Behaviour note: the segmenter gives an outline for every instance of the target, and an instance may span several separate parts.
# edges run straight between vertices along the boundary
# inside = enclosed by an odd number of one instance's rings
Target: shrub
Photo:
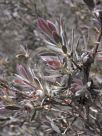
[[[102,33],[102,11],[100,7],[101,6],[101,2],[94,3],[93,0],[84,0],[90,11],[94,16],[98,23],[100,28],[98,34],[96,41],[96,45],[91,49],[78,50],[82,45],[80,45],[79,38],[74,46],[74,31],[72,31],[72,38],[70,39],[67,38],[67,33],[65,29],[65,25],[61,17],[55,24],[49,20],[46,20],[42,18],[38,18],[37,25],[42,35],[42,38],[46,44],[46,48],[40,48],[34,51],[34,55],[35,59],[39,59],[38,62],[36,61],[34,65],[30,67],[30,65],[26,66],[17,63],[17,73],[14,80],[13,79],[12,85],[8,85],[5,81],[1,79],[0,81],[2,88],[2,95],[6,94],[9,99],[8,100],[10,104],[5,106],[4,105],[5,109],[14,110],[24,110],[30,113],[30,121],[37,121],[39,125],[39,131],[43,131],[45,133],[55,135],[60,134],[58,135],[64,134],[68,135],[69,134],[74,135],[74,134],[78,135],[82,134],[89,135],[93,134],[94,135],[102,135],[101,117],[102,111],[101,97],[102,79],[98,78],[99,83],[96,84],[96,82],[93,78],[91,74],[91,68],[95,61],[102,62],[102,50],[98,48],[100,44]],[[19,100],[20,107],[15,101],[15,105],[12,100]],[[28,100],[22,104],[21,100]],[[32,61],[32,58],[29,58],[29,62]],[[37,128],[37,126],[34,127]]]

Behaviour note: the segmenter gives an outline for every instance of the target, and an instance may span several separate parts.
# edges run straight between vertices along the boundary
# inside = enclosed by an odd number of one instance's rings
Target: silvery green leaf
[[[44,39],[44,42],[51,46],[55,46],[57,45]]]
[[[51,126],[54,131],[60,134],[61,132],[58,126],[52,121],[51,122]]]
[[[60,53],[63,53],[62,49],[52,46],[47,45],[47,47],[53,51]]]
[[[96,78],[97,81],[101,84],[102,84],[102,76],[97,75]]]

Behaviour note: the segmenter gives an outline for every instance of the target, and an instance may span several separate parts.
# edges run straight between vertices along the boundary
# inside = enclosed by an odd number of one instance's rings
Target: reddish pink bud
[[[46,34],[51,35],[51,30],[49,28],[47,23],[44,19],[40,18],[39,18],[37,22],[37,26],[43,31],[41,32],[45,32]]]
[[[56,31],[56,27],[55,26],[52,22],[48,20],[47,23],[49,28],[52,32],[55,31]]]
[[[55,70],[60,68],[61,67],[61,63],[58,61],[52,60],[48,60],[50,61],[47,61],[48,66],[49,66],[53,69]]]

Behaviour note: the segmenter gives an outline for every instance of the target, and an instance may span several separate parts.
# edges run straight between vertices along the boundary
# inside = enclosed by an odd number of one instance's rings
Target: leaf
[[[6,110],[4,106],[3,106],[1,107],[0,108],[0,115],[5,115],[9,113],[7,109]]]
[[[63,53],[62,49],[58,48],[54,46],[47,45],[47,49],[48,48],[53,51],[60,53],[60,54]]]
[[[95,4],[93,0],[83,0],[86,4],[90,10],[94,10],[93,9],[95,6]]]
[[[56,125],[55,124],[52,120],[51,122],[51,126],[54,131],[60,134],[61,132],[58,126]]]
[[[61,67],[61,66],[60,62],[53,60],[49,60],[51,61],[47,61],[48,66],[49,66],[55,70],[56,69],[62,68]]]
[[[98,54],[102,54],[102,50],[98,50],[97,53]]]
[[[41,58],[45,61],[47,65],[51,67],[52,69],[57,70],[55,69],[60,69],[61,67],[61,63],[58,58],[59,57],[54,56],[56,57],[52,56],[53,57],[49,56],[41,56]]]
[[[51,46],[55,46],[57,45],[44,39],[44,42],[49,45]]]
[[[38,28],[40,28],[42,31],[43,32],[47,33],[48,35],[52,35],[52,33],[48,26],[47,22],[42,18],[40,18],[37,20],[37,24]]]
[[[102,62],[102,51],[98,51],[96,55],[96,61],[101,62]]]
[[[34,85],[36,84],[33,85],[31,81],[30,83],[28,80],[24,78],[19,75],[15,74],[18,79],[13,80],[14,83],[23,87],[27,87],[36,88]]]
[[[23,85],[25,85],[24,81],[20,79],[16,79],[12,81],[14,82],[12,83]]]
[[[33,80],[32,77],[32,76],[28,69],[25,67],[21,65],[17,64],[17,71],[19,75],[27,79],[28,80]]]
[[[13,105],[12,105],[5,106],[5,109],[12,110],[19,110],[20,108],[20,107]]]
[[[74,78],[73,81],[79,85],[83,85],[83,84],[82,80],[78,79],[79,78]]]
[[[47,24],[50,30],[52,31],[56,31],[56,27],[55,26],[51,21],[47,20]]]
[[[0,116],[0,121],[6,121],[11,120],[9,119],[11,118],[7,117]]]
[[[102,76],[101,76],[97,74],[96,76],[96,80],[101,84],[102,84]]]
[[[41,77],[43,80],[48,81],[54,83],[56,82],[56,78],[60,78],[62,76],[60,74],[58,75],[45,76]]]
[[[47,120],[52,123],[50,123],[50,124],[53,130],[58,133],[62,133],[61,132],[58,126],[56,126],[56,125],[52,119],[48,116],[46,116]]]
[[[2,79],[0,79],[0,86],[5,88],[8,89],[9,89],[9,87],[6,81]]]
[[[59,43],[62,44],[62,40],[61,36],[56,32],[54,30],[52,34],[55,41],[55,42],[59,44]]]
[[[24,87],[30,87],[34,89],[38,87],[42,87],[40,85],[40,81],[39,80],[35,75],[34,71],[33,71],[29,66],[27,70],[27,68],[23,66],[18,64],[17,67],[18,74],[15,74],[18,79],[14,80],[14,84],[15,83]]]
[[[35,109],[31,117],[31,121],[33,121],[35,117],[37,112],[36,109]]]
[[[82,80],[75,78],[73,80],[74,83],[71,84],[71,88],[70,88],[73,93],[74,93],[82,89],[83,85],[83,84]]]

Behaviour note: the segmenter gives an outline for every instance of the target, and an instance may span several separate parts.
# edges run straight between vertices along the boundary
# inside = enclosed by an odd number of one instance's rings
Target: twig
[[[96,45],[94,49],[93,56],[93,58],[95,58],[99,45],[101,40],[102,34],[102,25],[101,27],[97,38],[97,42]]]
[[[71,58],[72,63],[80,70],[82,70],[80,66],[72,59]]]

